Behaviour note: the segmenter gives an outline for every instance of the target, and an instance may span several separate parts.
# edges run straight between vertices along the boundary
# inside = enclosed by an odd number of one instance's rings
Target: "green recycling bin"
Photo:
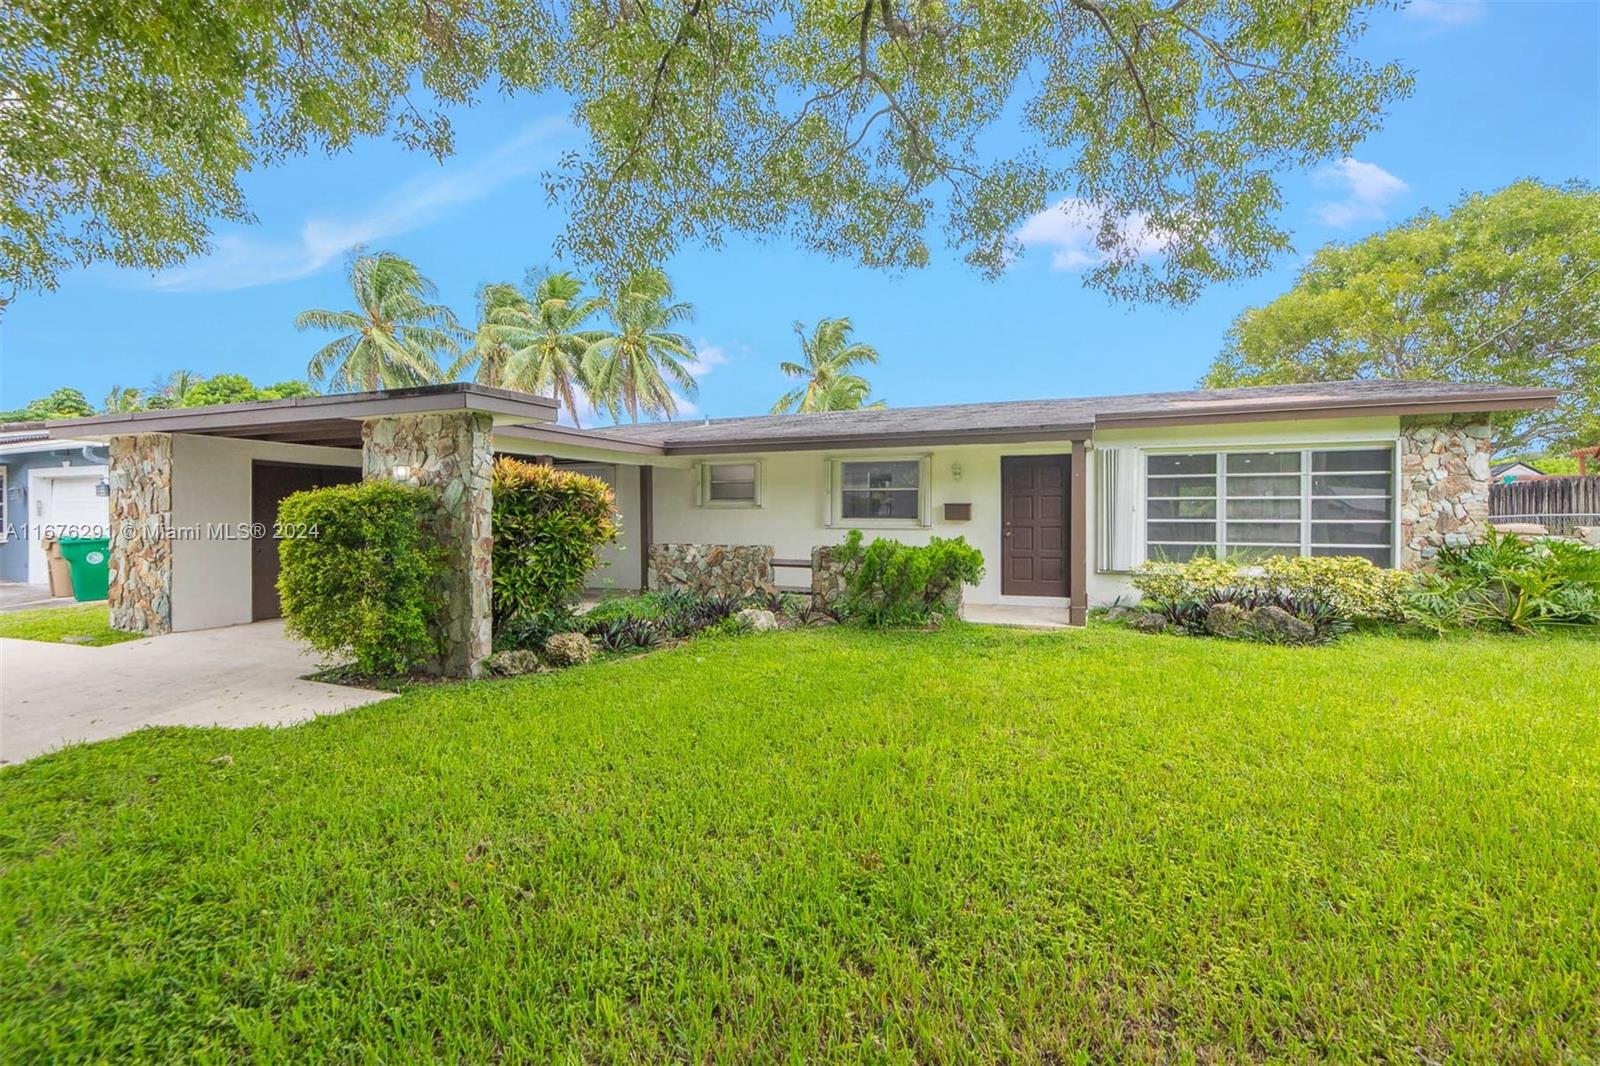
[[[74,598],[81,602],[104,600],[108,597],[109,559],[109,539],[88,537],[62,537],[59,542],[62,555],[70,564]]]

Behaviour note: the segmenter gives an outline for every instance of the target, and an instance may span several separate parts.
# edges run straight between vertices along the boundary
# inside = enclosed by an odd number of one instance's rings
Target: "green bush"
[[[439,654],[434,625],[443,605],[439,584],[445,557],[430,528],[438,506],[435,496],[425,489],[377,481],[303,491],[283,499],[278,520],[288,534],[279,544],[281,566],[278,587],[287,631],[327,656],[348,655],[362,673],[377,676],[400,675],[424,664]]]
[[[492,478],[493,504],[493,606],[496,628],[519,615],[553,610],[573,602],[581,591],[585,577],[598,563],[600,550],[619,535],[613,490],[598,478],[502,456],[494,463]]]
[[[1230,561],[1202,558],[1185,563],[1146,562],[1133,574],[1133,586],[1155,605],[1203,601],[1227,590],[1243,590],[1285,595],[1302,602],[1316,601],[1329,607],[1338,619],[1400,619],[1404,597],[1411,579],[1407,572],[1381,568],[1360,557],[1271,557],[1252,567],[1243,567]]]
[[[977,584],[984,575],[983,556],[961,537],[951,539],[932,537],[926,546],[911,546],[889,539],[878,539],[864,546],[862,532],[852,529],[835,556],[844,566],[847,584],[839,606],[843,617],[874,626],[918,624],[942,617],[955,609],[950,595],[964,584]]]
[[[1491,527],[1482,541],[1463,548],[1443,548],[1434,558],[1434,572],[1419,575],[1404,604],[1405,619],[1437,632],[1464,627],[1488,627],[1520,632],[1551,626],[1600,624],[1600,551],[1559,539],[1525,540],[1514,534],[1501,534]]]

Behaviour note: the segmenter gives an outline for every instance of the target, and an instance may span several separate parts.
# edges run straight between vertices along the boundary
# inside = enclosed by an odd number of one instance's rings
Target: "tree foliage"
[[[306,376],[313,382],[327,381],[332,391],[368,391],[434,384],[444,380],[437,358],[442,355],[455,359],[464,334],[448,306],[434,302],[438,289],[409,261],[390,252],[358,253],[350,259],[349,278],[356,310],[307,310],[296,317],[296,328],[343,331],[311,357]]]
[[[879,354],[871,345],[849,339],[854,327],[848,317],[820,319],[808,336],[802,323],[794,322],[794,330],[802,348],[802,362],[782,361],[779,368],[785,376],[802,380],[802,384],[787,392],[772,406],[771,413],[834,411],[886,406],[883,402],[866,403],[871,391],[870,383],[852,369],[859,364],[877,364]]]
[[[1367,378],[1445,380],[1559,388],[1564,394],[1555,410],[1496,415],[1496,448],[1508,450],[1541,440],[1563,446],[1600,439],[1600,191],[1581,183],[1559,187],[1523,180],[1494,193],[1464,196],[1446,216],[1428,212],[1357,243],[1320,248],[1289,291],[1263,307],[1245,310],[1235,321],[1225,347],[1202,382],[1209,387]]]
[[[928,262],[928,231],[941,222],[947,243],[983,272],[997,274],[1015,253],[1018,224],[1061,194],[1081,197],[1104,211],[1103,260],[1087,277],[1118,295],[1190,299],[1203,282],[1253,273],[1288,244],[1272,217],[1280,203],[1276,175],[1346,154],[1411,85],[1405,71],[1356,56],[1369,13],[1389,0],[557,0],[488,0],[457,6],[422,0],[222,0],[202,6],[166,0],[111,5],[15,0],[0,23],[0,197],[0,286],[47,288],[66,265],[108,259],[125,266],[163,267],[203,248],[211,218],[248,219],[238,173],[306,150],[342,150],[359,137],[392,131],[403,143],[444,155],[453,136],[442,109],[472,101],[483,89],[562,93],[588,143],[563,159],[548,188],[571,218],[563,245],[614,281],[667,258],[684,242],[716,245],[732,232],[793,239],[805,247],[870,265],[904,269]],[[1165,245],[1157,263],[1140,257],[1127,224]],[[997,131],[1015,148],[994,152]]]
[[[15,422],[27,422],[86,417],[94,414],[94,410],[80,390],[69,387],[62,387],[54,390],[47,395],[31,401],[21,409],[0,412],[0,424]]]

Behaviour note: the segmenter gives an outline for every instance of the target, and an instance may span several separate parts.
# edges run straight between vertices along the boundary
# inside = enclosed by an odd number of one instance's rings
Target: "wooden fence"
[[[1578,477],[1573,476],[1522,480],[1509,483],[1490,483],[1490,514],[1492,522],[1534,522],[1544,525],[1552,533],[1570,533],[1575,526],[1600,526],[1600,476]]]

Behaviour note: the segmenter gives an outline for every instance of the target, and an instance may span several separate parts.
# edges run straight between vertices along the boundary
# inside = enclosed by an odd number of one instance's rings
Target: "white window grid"
[[[1396,462],[1397,449],[1393,442],[1371,442],[1295,448],[1253,446],[1227,449],[1178,449],[1146,452],[1141,507],[1147,510],[1150,499],[1150,482],[1214,476],[1215,485],[1212,496],[1157,497],[1214,503],[1212,519],[1153,519],[1141,514],[1146,558],[1152,548],[1204,546],[1205,541],[1158,541],[1147,538],[1151,522],[1211,523],[1215,528],[1211,545],[1217,558],[1235,548],[1295,549],[1299,555],[1308,556],[1319,550],[1363,551],[1388,550],[1391,567],[1398,556],[1399,525]],[[1299,471],[1234,473],[1233,477],[1299,477],[1299,538],[1297,542],[1235,541],[1227,538],[1228,500],[1293,499],[1297,497],[1228,495],[1228,456],[1242,454],[1298,454]],[[1388,451],[1390,463],[1384,468],[1321,471],[1313,470],[1313,455],[1353,451]],[[1389,540],[1379,543],[1317,542],[1312,539],[1317,525],[1391,525]],[[1313,518],[1316,502],[1326,500],[1384,500],[1388,502],[1388,518]],[[1314,493],[1316,478],[1327,476],[1379,476],[1388,477],[1387,493]],[[1207,455],[1215,458],[1214,474],[1149,474],[1149,458],[1162,455]],[[1297,520],[1237,518],[1233,522],[1288,524]]]

